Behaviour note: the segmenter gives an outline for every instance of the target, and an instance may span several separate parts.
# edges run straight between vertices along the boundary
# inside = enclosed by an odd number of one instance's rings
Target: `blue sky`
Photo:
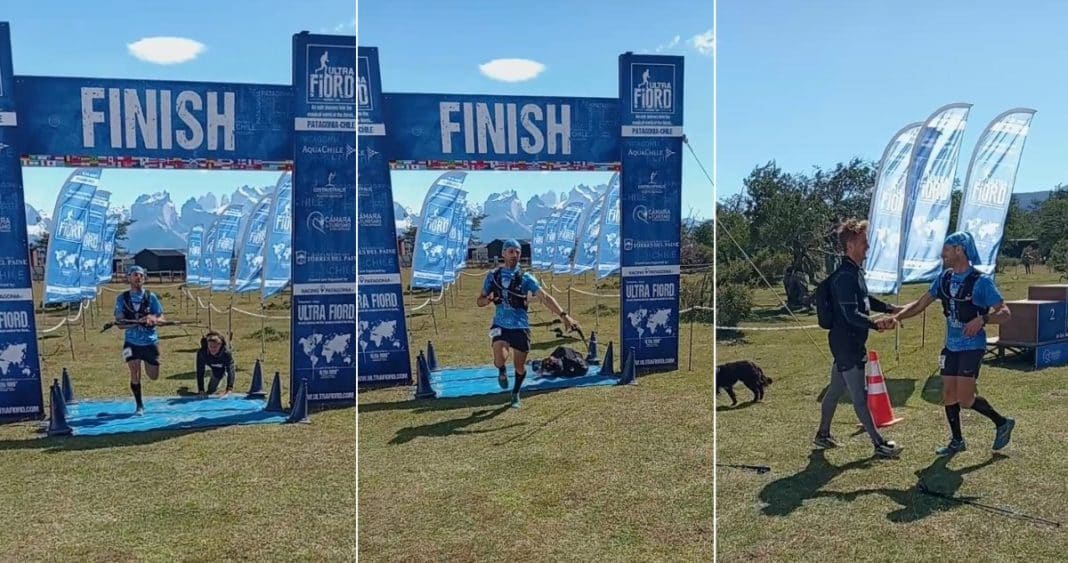
[[[603,0],[576,2],[551,0],[534,3],[479,0],[448,2],[361,0],[359,7],[359,45],[378,47],[384,92],[442,92],[475,94],[613,97],[618,95],[617,56],[625,52],[685,55],[684,117],[686,135],[711,175],[713,162],[713,61],[710,45],[713,22],[712,0],[618,1]],[[592,184],[607,183],[612,173],[481,172],[469,174],[465,187],[469,192],[468,200],[483,202],[488,194],[514,188],[524,203],[533,195],[549,190],[566,191],[578,183]],[[711,217],[713,206],[712,187],[688,152],[684,149],[682,212],[687,216],[692,208],[696,216]],[[439,172],[397,172],[392,173],[394,200],[418,212],[426,191]],[[494,59],[530,59],[545,66],[541,73],[528,80],[508,83],[482,74],[479,67]]]
[[[281,84],[292,83],[292,34],[305,30],[315,33],[355,34],[355,0],[261,0],[153,2],[95,0],[89,7],[76,7],[73,3],[59,0],[5,1],[0,19],[11,24],[13,60],[16,75],[75,76]],[[190,197],[212,192],[217,195],[232,193],[239,185],[274,185],[278,172],[232,172],[104,170],[104,188],[113,191],[112,202],[128,206],[138,194],[167,190],[177,206]],[[50,214],[59,188],[72,169],[23,168],[26,202]],[[181,46],[162,50],[138,43],[141,39],[161,36],[191,39],[202,45],[198,52],[195,46],[187,53],[196,55],[188,61],[161,65],[135,56],[130,45],[143,57],[153,59],[185,52]]]
[[[922,121],[939,106],[956,101],[973,103],[957,170],[961,181],[981,130],[1000,112],[1018,106],[1037,109],[1022,157],[1015,192],[1041,191],[1068,179],[1062,166],[1068,147],[1068,105],[1065,101],[1063,61],[1068,60],[1068,44],[1063,41],[1063,25],[1068,19],[1068,3],[1050,1],[1008,2],[987,0],[933,2],[912,0],[887,2],[765,0],[760,2],[722,1],[718,3],[718,178],[717,200],[742,190],[742,180],[757,166],[773,160],[790,172],[809,171],[813,165],[828,167],[854,156],[877,161],[893,133],[909,122]]]

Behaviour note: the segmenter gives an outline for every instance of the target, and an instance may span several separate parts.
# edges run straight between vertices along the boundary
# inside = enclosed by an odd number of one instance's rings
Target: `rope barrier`
[[[237,307],[233,307],[232,310],[239,313],[258,318],[271,319],[281,320],[284,319],[291,319],[291,316],[275,316],[263,315],[246,311],[243,310]]]

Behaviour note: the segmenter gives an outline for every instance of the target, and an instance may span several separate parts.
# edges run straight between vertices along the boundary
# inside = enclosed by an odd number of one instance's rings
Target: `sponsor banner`
[[[235,292],[240,293],[255,291],[261,288],[263,275],[264,246],[266,239],[271,202],[273,194],[269,192],[259,200],[254,207],[241,244],[241,253],[237,256],[238,261],[237,271],[235,277]]]
[[[23,155],[38,155],[38,160],[53,155],[76,155],[80,158],[105,158],[134,164],[136,168],[167,168],[166,161],[189,161],[180,168],[208,168],[199,159],[240,162],[235,168],[254,169],[253,163],[276,163],[292,159],[293,123],[292,119],[293,91],[289,86],[165,81],[21,76],[16,79],[17,99],[22,115]]]
[[[99,261],[106,259],[110,260],[110,255],[105,259],[103,238],[107,220],[107,213],[111,193],[105,190],[97,189],[90,203],[86,232],[79,256],[81,295],[83,299],[92,299],[96,297],[97,287],[97,274]]]
[[[1003,234],[1009,206],[1023,149],[1035,110],[1018,108],[1003,113],[994,119],[983,132],[974,150],[967,174],[957,226],[957,230],[969,231],[973,236],[982,263],[976,266],[979,270],[989,274],[994,272]]]
[[[672,129],[682,127],[683,57],[623,54],[619,59],[622,126],[664,130],[661,135],[625,136],[621,141],[622,169],[620,180],[620,266],[624,270],[621,286],[621,339],[626,350],[634,348],[636,368],[652,370],[675,370],[678,366],[679,277],[678,273],[661,275],[632,275],[635,268],[677,268],[680,262],[682,138]]]
[[[678,340],[680,277],[676,275],[631,277],[624,275],[621,287],[623,338],[622,360],[632,348],[635,352],[635,363],[637,368],[657,371],[678,369]]]
[[[586,206],[585,202],[572,202],[565,207],[555,230],[555,245],[553,274],[570,274],[576,242],[578,224]]]
[[[79,303],[82,298],[80,282],[81,271],[78,262],[83,242],[88,232],[89,210],[94,195],[100,182],[101,169],[76,169],[68,177],[59,192],[53,214],[53,225],[48,244],[45,273],[44,303]]]
[[[535,269],[542,269],[546,268],[546,251],[545,244],[546,228],[550,218],[544,217],[535,221],[532,230],[531,253],[531,267]]]
[[[278,180],[272,197],[265,243],[263,249],[263,284],[260,297],[265,300],[282,290],[291,281],[292,243],[291,237],[292,229],[292,173],[284,173]]]
[[[202,284],[201,275],[202,252],[204,244],[204,226],[198,224],[191,229],[187,239],[188,243],[186,257],[186,285],[195,287]]]
[[[950,104],[937,110],[930,116],[918,134],[909,163],[905,193],[905,203],[902,220],[902,241],[899,259],[900,282],[895,290],[902,284],[932,281],[942,269],[941,250],[949,225],[952,186],[966,124],[971,104]]]
[[[356,170],[357,56],[355,37],[305,34],[293,35],[294,162],[292,182],[292,282],[295,288],[323,284],[324,293],[293,295],[294,312],[291,316],[293,382],[291,394],[296,392],[300,380],[307,379],[309,402],[354,402],[356,382],[354,350],[356,337],[356,298],[357,184]],[[335,291],[325,292],[326,284],[344,284]]]
[[[119,216],[115,215],[111,215],[107,217],[103,236],[103,251],[96,271],[97,272],[97,285],[109,283],[112,279],[113,267],[113,260],[115,252],[115,238],[119,221]]]
[[[447,172],[438,177],[427,192],[420,214],[420,224],[417,230],[413,252],[413,260],[412,287],[436,289],[442,289],[449,258],[447,251],[450,245],[449,237],[459,211],[466,200],[466,191],[461,189],[467,173],[461,172]]]
[[[209,260],[207,264],[211,272],[211,281],[210,286],[213,291],[227,291],[231,289],[231,272],[232,260],[235,252],[238,227],[244,213],[243,204],[231,204],[226,208],[221,217],[217,220],[214,230],[215,234]]]
[[[19,145],[23,127],[17,129],[12,126],[16,121],[15,89],[10,42],[10,28],[8,23],[0,21],[0,195],[0,280],[0,421],[9,421],[44,418],[44,410],[31,278],[27,249],[28,241],[22,174],[19,158]]]
[[[868,236],[869,250],[866,262],[866,280],[870,292],[880,294],[896,292],[896,287],[901,238],[902,215],[905,203],[905,184],[914,143],[923,124],[918,122],[906,126],[896,133],[884,151],[880,163],[870,209]]]
[[[614,274],[620,270],[620,194],[619,173],[613,175],[606,190],[604,208],[602,214],[600,236],[597,243],[597,277],[600,279]]]
[[[358,232],[358,300],[357,341],[359,388],[365,388],[412,384],[412,377],[398,255],[391,178],[386,146],[382,90],[377,48],[360,47],[358,51],[358,117],[359,121],[358,202],[360,221]]]
[[[418,161],[481,160],[507,162],[525,162],[534,169],[541,162],[590,162],[605,165],[619,161],[619,101],[611,98],[580,98],[473,95],[421,94],[384,94],[384,115],[389,126],[388,153],[391,159]]]

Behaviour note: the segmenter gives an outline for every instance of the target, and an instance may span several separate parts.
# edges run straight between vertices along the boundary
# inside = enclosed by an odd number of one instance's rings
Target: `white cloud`
[[[654,50],[658,53],[665,51],[663,50],[671,49],[675,47],[680,43],[681,39],[680,35],[676,34],[670,42],[665,44],[660,45]]]
[[[533,79],[546,69],[545,65],[536,61],[525,59],[495,59],[479,66],[481,73],[492,79],[507,82],[520,82]]]
[[[355,31],[356,27],[356,20],[354,17],[350,22],[340,23],[334,27],[333,32],[336,33],[340,33],[351,29],[351,30]]]
[[[712,30],[710,29],[705,32],[694,36],[688,40],[688,43],[703,55],[712,56],[715,50],[715,38]]]
[[[167,65],[187,62],[194,59],[205,50],[205,45],[192,39],[177,37],[146,37],[127,45],[130,54],[141,60],[157,64]]]

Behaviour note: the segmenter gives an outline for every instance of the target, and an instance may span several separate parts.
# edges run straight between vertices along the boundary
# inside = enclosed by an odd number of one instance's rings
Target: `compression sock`
[[[520,373],[517,369],[515,376],[515,382],[513,390],[513,394],[518,395],[522,384],[525,378],[525,371]]]
[[[992,406],[982,396],[976,396],[971,408],[990,419],[999,427],[1005,424],[1006,419],[994,410]]]
[[[131,382],[130,387],[133,393],[136,403],[137,408],[143,408],[142,395],[142,387],[140,383],[135,384]]]
[[[960,406],[957,402],[953,404],[945,406],[946,417],[951,429],[953,439],[959,441],[963,439],[962,435],[960,419]]]

